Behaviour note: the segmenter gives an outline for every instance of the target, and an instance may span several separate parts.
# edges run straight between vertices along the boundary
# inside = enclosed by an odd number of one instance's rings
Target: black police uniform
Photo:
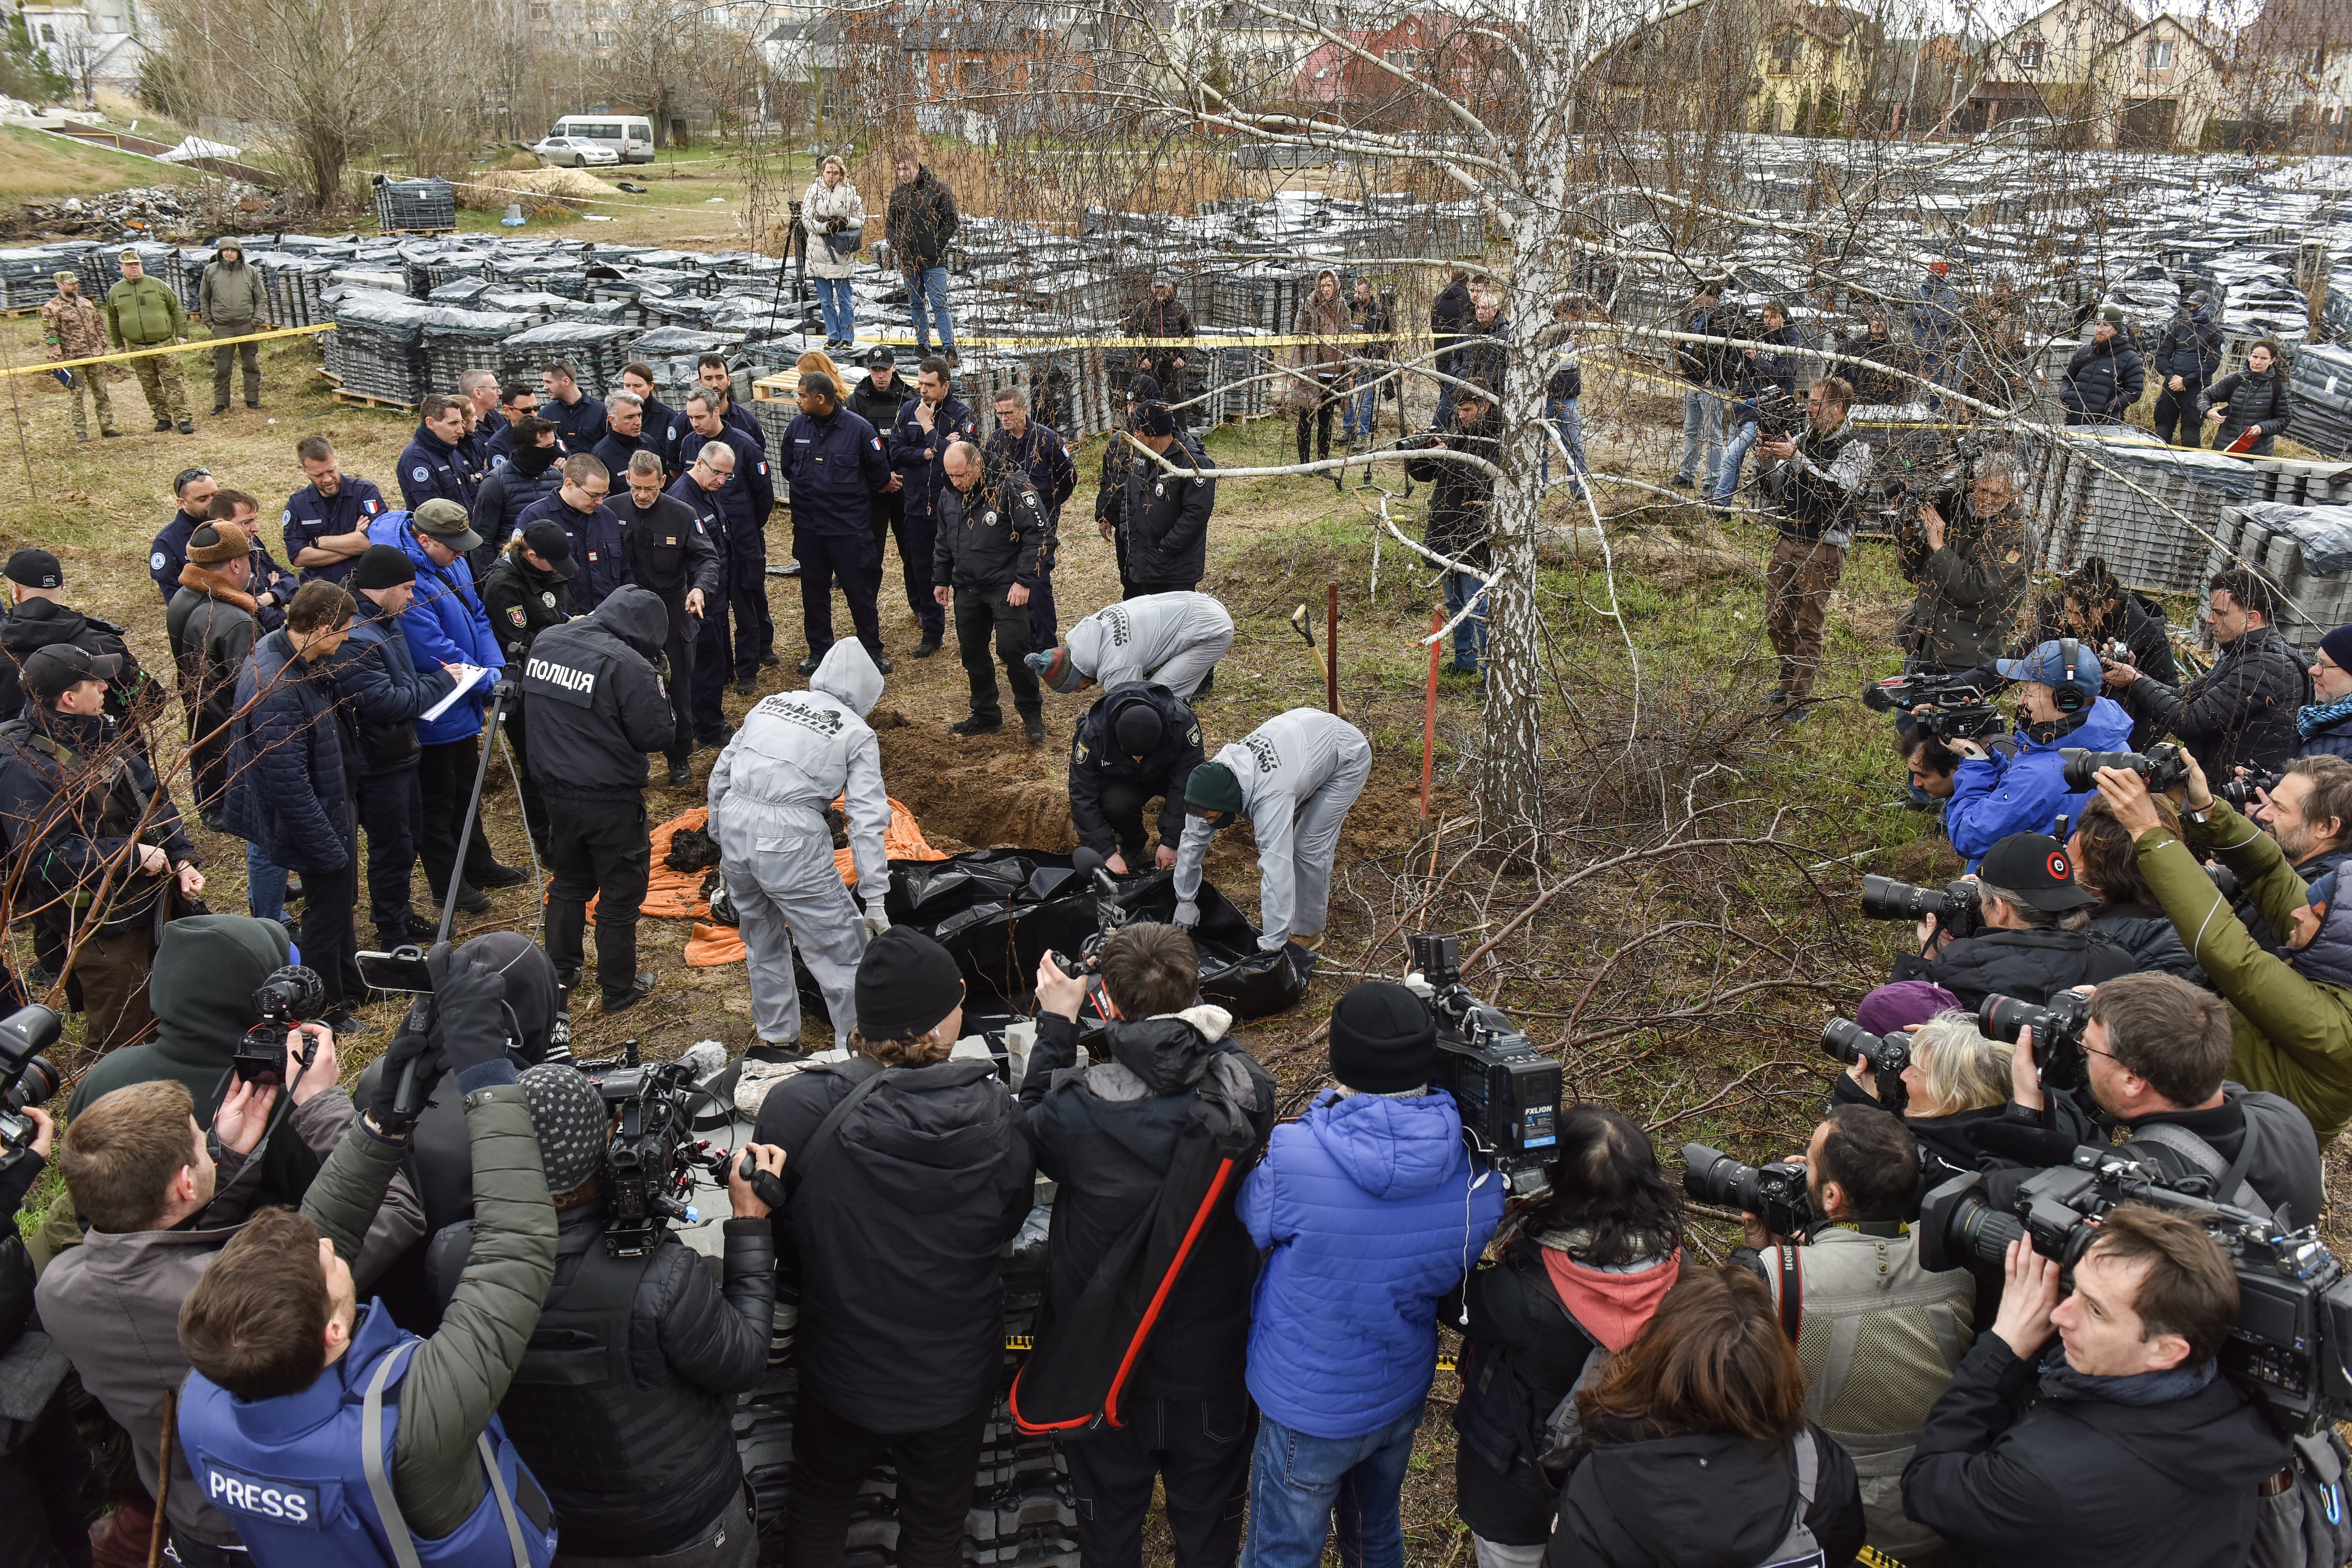
[[[1010,604],[1009,592],[1017,582],[1034,593],[1038,589],[1040,555],[1049,527],[1049,514],[1030,479],[1016,469],[989,470],[969,493],[945,482],[940,488],[931,581],[952,588],[954,627],[970,686],[972,716],[982,721],[1001,721],[999,689],[988,647],[992,629],[1012,688],[1015,709],[1025,720],[1042,714],[1042,693],[1035,673],[1024,662],[1032,640],[1027,609]]]
[[[1148,869],[1143,807],[1156,795],[1164,800],[1160,824],[1160,843],[1173,850],[1181,839],[1185,821],[1184,785],[1192,771],[1203,762],[1201,731],[1191,708],[1164,686],[1137,682],[1113,687],[1090,708],[1078,725],[1073,743],[1068,784],[1073,821],[1081,843],[1107,856],[1116,847],[1131,871]],[[1140,703],[1158,712],[1163,724],[1160,744],[1139,760],[1123,753],[1116,739],[1118,719],[1129,708]]]
[[[555,574],[533,569],[516,553],[502,552],[480,581],[480,592],[488,622],[502,653],[507,679],[520,680],[525,658],[540,632],[572,619],[576,613],[568,580]],[[542,860],[549,855],[549,812],[530,761],[529,719],[523,706],[511,707],[504,719],[505,733],[516,756],[527,829]]]
[[[627,1000],[635,984],[635,927],[649,873],[650,846],[642,791],[647,777],[646,753],[668,744],[675,726],[670,700],[652,663],[667,640],[667,613],[653,592],[632,584],[615,590],[594,612],[539,634],[525,658],[520,684],[533,734],[529,763],[551,807],[551,895],[546,924],[546,947],[560,973],[571,981],[583,966],[586,902],[598,896],[598,975],[608,1005]]]
[[[625,489],[606,502],[620,521],[632,581],[659,595],[669,616],[667,680],[675,716],[675,733],[664,751],[673,771],[685,766],[694,746],[690,711],[694,643],[699,626],[686,612],[686,596],[691,589],[701,588],[707,604],[719,598],[724,591],[723,563],[718,545],[691,508],[669,494],[659,494],[652,507],[640,509]]]

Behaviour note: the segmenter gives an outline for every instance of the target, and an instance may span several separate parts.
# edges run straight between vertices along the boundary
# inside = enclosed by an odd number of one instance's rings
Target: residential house
[[[2352,0],[2265,0],[2262,12],[2242,36],[2231,64],[2231,97],[2243,141],[2278,142],[2300,151],[2343,151],[2352,126],[2346,109],[2352,97]]]
[[[19,8],[31,40],[44,50],[56,68],[72,82],[77,97],[90,102],[100,93],[128,97],[134,93],[145,47],[142,35],[153,32],[152,26],[142,24],[134,0],[21,0]]]
[[[1955,129],[1981,132],[2022,115],[2046,116],[2064,139],[2082,145],[2135,150],[2194,149],[2225,100],[2225,60],[2219,37],[2196,21],[2162,11],[2149,16],[2121,0],[2060,0],[1994,39],[1985,52],[1982,74]]]
[[[1868,103],[1884,40],[1878,26],[1866,13],[1844,5],[1791,0],[1767,9],[1754,49],[1748,96],[1750,121],[1760,132],[1803,134],[1839,134],[1846,129],[1847,114]]]

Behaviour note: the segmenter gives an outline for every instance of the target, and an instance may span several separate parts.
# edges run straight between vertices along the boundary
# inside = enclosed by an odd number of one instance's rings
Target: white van
[[[614,114],[572,114],[557,121],[550,136],[590,140],[615,153],[621,163],[650,163],[655,157],[651,123],[647,117]]]

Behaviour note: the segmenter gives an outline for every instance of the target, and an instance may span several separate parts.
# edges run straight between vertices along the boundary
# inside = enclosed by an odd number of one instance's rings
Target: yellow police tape
[[[1392,331],[1385,334],[1284,334],[1253,337],[1197,335],[1186,338],[1153,337],[1101,337],[959,336],[958,347],[998,347],[1045,351],[1092,349],[1275,348],[1367,343],[1392,343],[1410,334]],[[917,346],[911,335],[893,334],[860,339],[857,346]]]
[[[44,374],[91,364],[108,363],[156,355],[205,351],[225,346],[312,334],[335,330],[335,323],[330,322],[225,338],[212,338],[64,361],[47,361],[0,370],[0,375]]]

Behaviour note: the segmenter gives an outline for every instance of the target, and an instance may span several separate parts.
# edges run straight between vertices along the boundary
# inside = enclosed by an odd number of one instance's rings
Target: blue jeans
[[[1686,483],[1696,479],[1704,486],[1713,486],[1722,451],[1723,401],[1712,393],[1694,388],[1685,394],[1683,427],[1684,449],[1676,479]],[[1705,460],[1704,467],[1699,467],[1703,449]]]
[[[250,913],[256,918],[276,921],[282,920],[285,913],[285,897],[289,877],[289,870],[274,864],[253,843],[246,844],[246,860]]]
[[[902,273],[909,292],[910,311],[919,353],[930,353],[931,318],[935,315],[940,354],[955,353],[954,327],[947,299],[947,269],[943,267],[933,267]]]
[[[1486,610],[1486,584],[1467,573],[1449,572],[1444,574],[1443,584],[1448,620],[1475,601],[1477,608],[1454,627],[1454,668],[1460,672],[1474,672],[1482,666],[1487,642]]]
[[[1742,417],[1742,422],[1723,454],[1712,498],[1717,506],[1728,506],[1736,492],[1745,458],[1759,439],[1760,426],[1754,416],[1754,405],[1750,404],[1736,405],[1736,410]]]
[[[1587,466],[1581,434],[1580,398],[1547,398],[1546,416],[1559,434],[1561,444],[1572,460],[1568,481],[1581,495],[1581,476]],[[1539,471],[1539,483],[1549,483],[1549,460],[1554,448],[1549,440],[1543,443]]]
[[[813,279],[816,289],[827,339],[842,341],[854,341],[856,328],[853,295],[848,279]]]
[[[1360,432],[1368,438],[1372,435],[1380,388],[1376,384],[1366,386],[1351,394],[1342,406],[1343,422],[1347,432],[1351,437]]]
[[[1267,1416],[1262,1419],[1253,1456],[1248,1535],[1240,1568],[1318,1568],[1336,1512],[1341,1561],[1349,1568],[1401,1568],[1404,1557],[1399,1498],[1421,1412],[1417,1411],[1381,1429],[1358,1437],[1329,1440],[1299,1433]]]

